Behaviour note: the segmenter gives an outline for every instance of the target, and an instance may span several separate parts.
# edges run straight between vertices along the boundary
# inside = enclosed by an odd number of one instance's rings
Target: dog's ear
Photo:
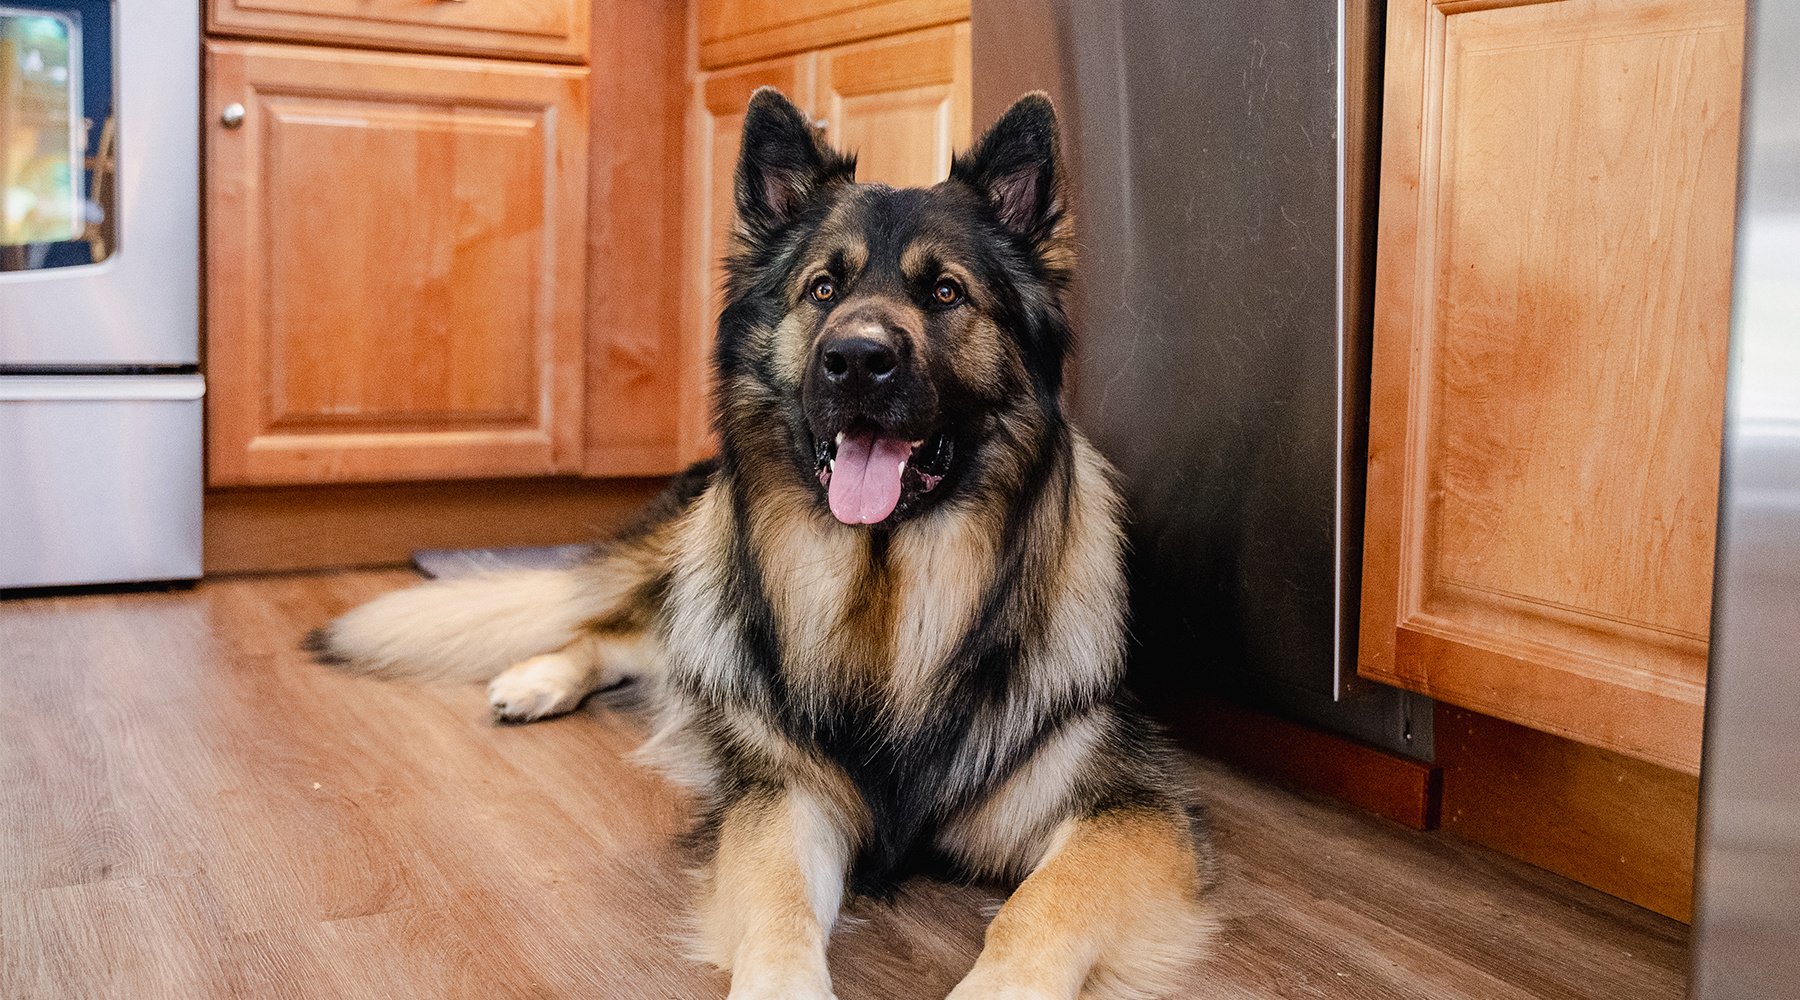
[[[971,185],[986,195],[1003,227],[1040,245],[1054,239],[1062,215],[1061,184],[1056,115],[1048,95],[1035,91],[1019,99],[971,150],[955,159],[950,177]]]
[[[809,122],[796,106],[773,87],[761,87],[752,96],[747,110],[735,183],[735,198],[740,220],[751,234],[764,233],[793,220],[816,196],[835,183],[854,180],[855,159],[834,152],[816,136]]]

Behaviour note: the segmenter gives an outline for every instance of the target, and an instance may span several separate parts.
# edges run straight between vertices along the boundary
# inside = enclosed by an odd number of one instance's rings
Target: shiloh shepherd
[[[826,944],[845,890],[879,892],[918,870],[1017,883],[953,999],[1151,996],[1170,990],[1207,934],[1206,844],[1163,742],[1122,693],[1125,597],[1120,509],[1107,464],[1063,415],[1061,388],[1070,332],[1061,299],[1072,260],[1052,105],[1042,94],[1023,97],[936,187],[904,190],[854,182],[855,158],[828,148],[786,98],[766,88],[750,100],[736,176],[737,231],[714,358],[720,457],[686,472],[640,523],[571,571],[516,572],[426,585],[376,599],[310,637],[319,658],[373,673],[486,679],[497,716],[519,722],[571,710],[593,691],[633,677],[652,694],[660,724],[646,751],[699,791],[704,875],[696,910],[700,952],[732,973],[731,998],[829,998]]]

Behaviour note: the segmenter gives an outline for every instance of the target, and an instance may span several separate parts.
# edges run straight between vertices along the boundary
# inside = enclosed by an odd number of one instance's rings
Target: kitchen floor
[[[678,955],[686,882],[670,838],[685,825],[685,801],[654,775],[621,760],[644,734],[639,718],[595,703],[564,719],[517,727],[491,724],[477,686],[417,687],[343,676],[308,663],[295,647],[304,630],[359,601],[415,579],[402,570],[222,580],[184,592],[12,600],[0,603],[0,998],[451,997],[724,997],[726,978]],[[1655,999],[1685,995],[1686,927],[1456,839],[1415,833],[1353,810],[1269,786],[1207,760],[1193,760],[1194,775],[1211,806],[1226,865],[1219,900],[1226,922],[1213,958],[1193,973],[1192,998]],[[837,993],[842,1000],[943,997],[972,960],[997,897],[981,889],[918,884],[892,905],[858,903],[832,941]]]

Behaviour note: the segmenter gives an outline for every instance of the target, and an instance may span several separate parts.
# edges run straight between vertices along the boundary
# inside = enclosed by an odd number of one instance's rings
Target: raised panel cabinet
[[[214,485],[343,482],[546,474],[577,470],[581,447],[586,153],[585,70],[493,61],[214,41],[207,48],[207,339],[209,481]],[[241,104],[241,125],[228,128],[220,114]]]
[[[585,61],[588,53],[589,0],[208,0],[208,33],[295,41],[371,45],[385,48],[577,62]]]
[[[1741,0],[1393,0],[1389,25],[1359,672],[1474,710],[1690,772],[1699,768],[1725,375],[1744,10]]]
[[[832,144],[858,155],[857,180],[901,186],[929,186],[946,178],[953,154],[970,143],[970,36],[967,22],[826,50],[819,54],[816,105]]]

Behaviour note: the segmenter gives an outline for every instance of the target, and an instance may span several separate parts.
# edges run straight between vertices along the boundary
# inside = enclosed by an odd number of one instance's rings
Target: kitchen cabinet
[[[1705,687],[1729,305],[1744,12],[1742,0],[1551,0],[1392,0],[1389,17],[1359,673],[1464,707],[1687,772],[1698,770]]]
[[[693,83],[689,112],[687,190],[684,200],[687,250],[684,274],[681,415],[681,452],[689,461],[710,455],[716,446],[711,433],[709,399],[710,353],[722,304],[723,266],[734,222],[733,182],[744,112],[751,94],[760,86],[776,87],[810,115],[832,144],[858,153],[858,181],[925,187],[946,178],[953,151],[970,143],[970,45],[968,23],[964,21],[698,73]],[[703,6],[700,16],[703,35],[714,16]],[[935,6],[927,14],[942,16]]]
[[[207,5],[209,34],[397,49],[575,62],[582,62],[588,53],[589,0],[477,0],[473,2],[402,0],[213,0]]]
[[[573,472],[581,462],[587,175],[586,69],[491,60],[215,40],[207,44],[206,247],[209,483],[216,486],[410,480]]]

